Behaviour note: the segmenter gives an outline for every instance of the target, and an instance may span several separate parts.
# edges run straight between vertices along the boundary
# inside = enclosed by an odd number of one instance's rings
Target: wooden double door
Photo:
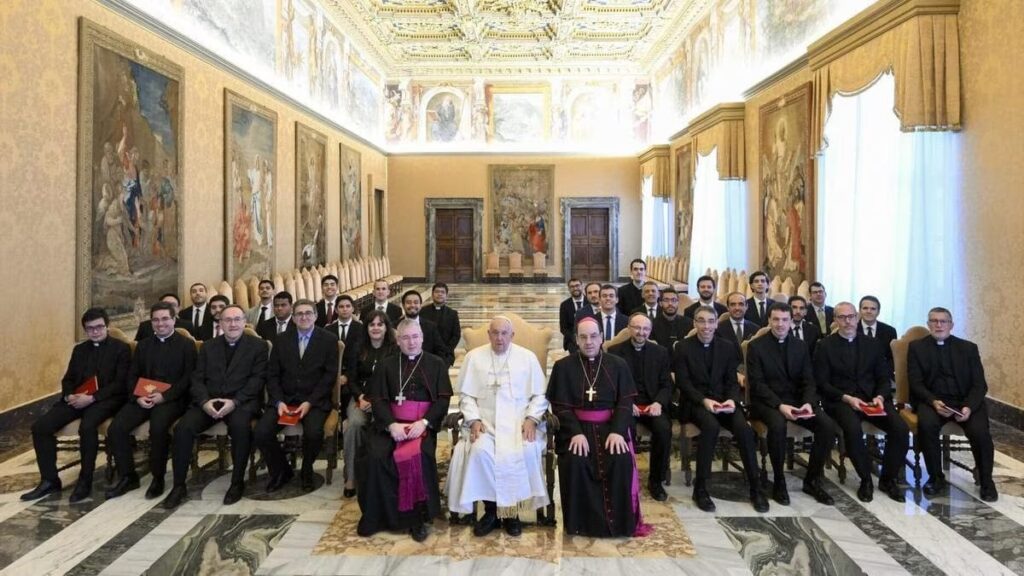
[[[570,251],[571,259],[570,276],[585,281],[606,281],[611,280],[609,266],[610,259],[609,224],[609,208],[571,208],[570,216],[571,247]]]
[[[435,213],[435,277],[437,281],[449,283],[470,282],[474,281],[474,209],[442,209],[438,208]]]

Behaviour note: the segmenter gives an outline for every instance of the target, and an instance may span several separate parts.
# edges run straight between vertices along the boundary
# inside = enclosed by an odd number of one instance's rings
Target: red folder
[[[301,420],[301,414],[298,406],[289,406],[285,405],[285,412],[279,416],[278,424],[288,426],[298,425]]]
[[[139,378],[135,387],[133,394],[138,397],[147,396],[154,393],[159,393],[164,394],[170,389],[171,385],[163,382],[146,378]]]
[[[861,404],[861,411],[866,415],[870,417],[875,417],[882,416],[886,415],[886,411],[884,406],[876,406],[872,404]]]
[[[649,411],[650,407],[650,405],[644,405],[636,404],[637,411],[642,415],[647,415]]]
[[[77,395],[83,394],[92,395],[96,394],[98,391],[98,378],[94,375],[85,380],[72,392]]]

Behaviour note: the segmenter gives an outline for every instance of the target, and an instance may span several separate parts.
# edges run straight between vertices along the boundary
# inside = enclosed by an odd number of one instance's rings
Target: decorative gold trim
[[[643,164],[652,159],[659,158],[665,158],[669,157],[670,147],[668,144],[662,144],[658,145],[653,145],[639,155],[638,159],[641,164]]]
[[[745,102],[721,103],[693,119],[685,130],[695,136],[709,129],[722,122],[729,121],[744,121],[745,117]]]
[[[802,54],[795,59],[765,78],[748,88],[742,95],[743,99],[747,101],[753,98],[761,92],[799,72],[799,71],[808,67],[808,58],[807,54]]]

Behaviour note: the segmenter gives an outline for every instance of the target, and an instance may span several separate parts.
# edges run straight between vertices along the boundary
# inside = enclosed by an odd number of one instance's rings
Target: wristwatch
[[[421,421],[422,423],[423,421],[424,426],[428,428],[430,428],[429,421],[425,418],[421,419]]]

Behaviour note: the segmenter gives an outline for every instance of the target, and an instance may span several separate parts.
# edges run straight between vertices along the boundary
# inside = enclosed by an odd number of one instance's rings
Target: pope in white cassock
[[[550,503],[542,471],[542,457],[545,447],[545,430],[542,418],[549,408],[544,373],[534,352],[511,342],[514,335],[511,320],[498,315],[490,323],[488,333],[490,343],[467,352],[459,374],[460,406],[469,434],[462,437],[454,449],[448,479],[448,500],[450,511],[461,514],[473,513],[476,500],[484,502],[485,513],[476,523],[473,534],[484,537],[498,526],[500,517],[508,534],[517,537],[522,530],[518,515],[519,507],[525,510],[540,508]]]

